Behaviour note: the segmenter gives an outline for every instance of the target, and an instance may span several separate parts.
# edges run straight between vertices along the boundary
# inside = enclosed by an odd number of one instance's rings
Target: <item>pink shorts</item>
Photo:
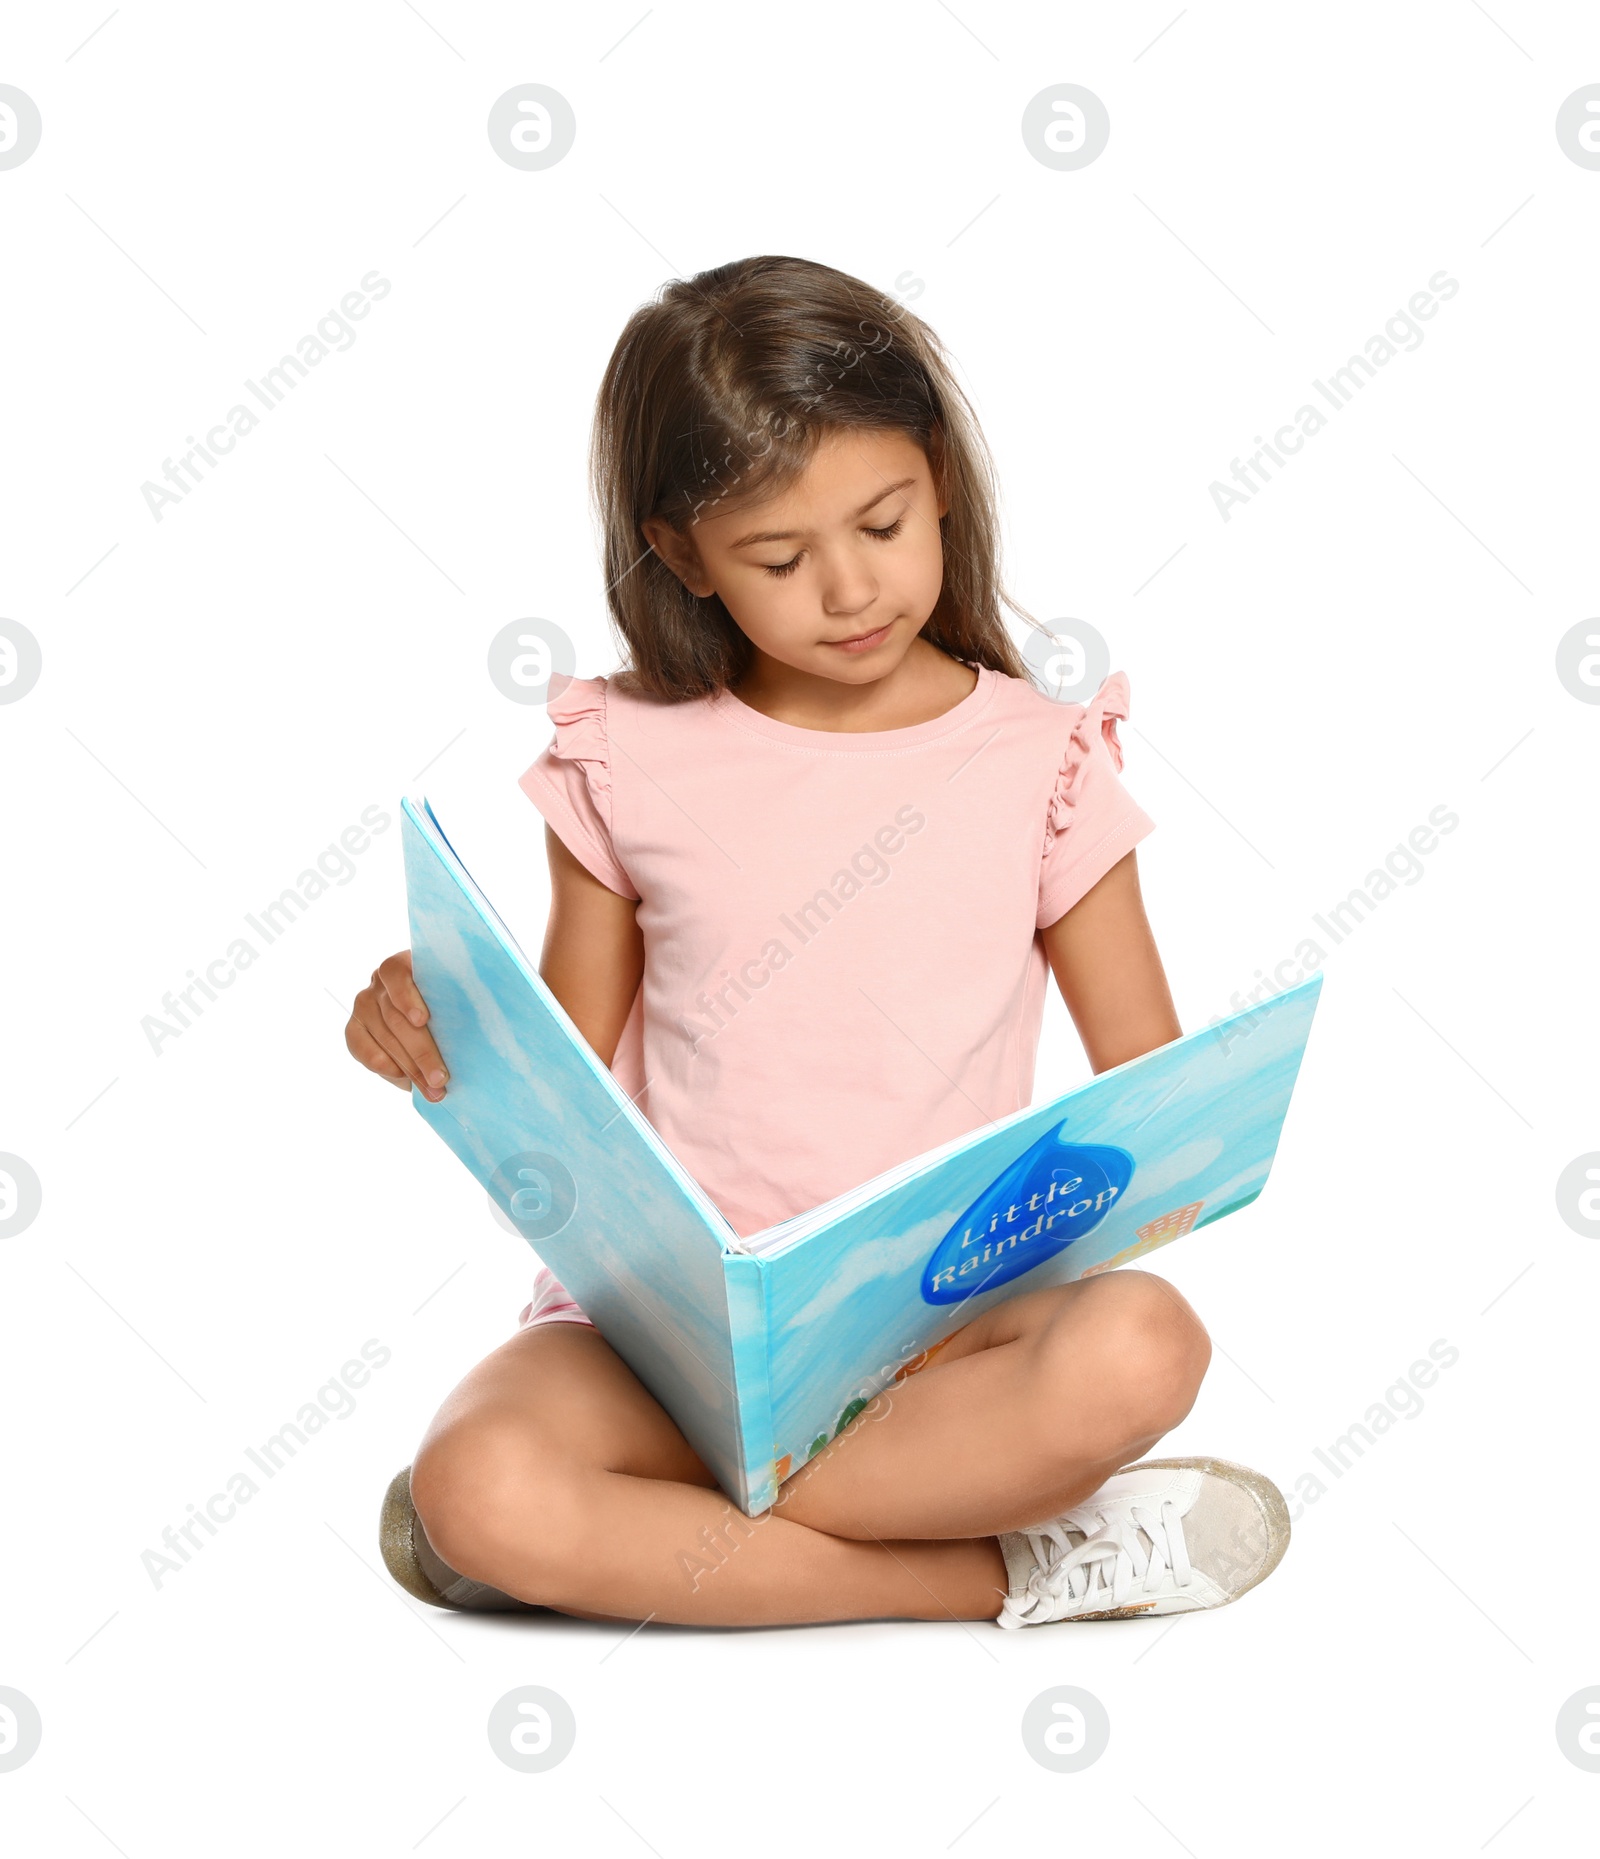
[[[582,1323],[594,1327],[577,1302],[549,1269],[541,1263],[535,1277],[532,1297],[519,1316],[518,1329],[527,1329],[554,1322]]]

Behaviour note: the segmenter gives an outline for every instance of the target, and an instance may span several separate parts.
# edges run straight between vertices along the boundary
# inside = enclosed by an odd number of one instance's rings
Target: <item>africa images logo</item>
[[[1126,1188],[1134,1172],[1134,1158],[1122,1148],[1106,1145],[1075,1145],[1064,1141],[1065,1122],[1034,1143],[973,1202],[939,1243],[923,1271],[922,1298],[930,1304],[953,1304],[1005,1283],[1035,1268],[1096,1227]]]

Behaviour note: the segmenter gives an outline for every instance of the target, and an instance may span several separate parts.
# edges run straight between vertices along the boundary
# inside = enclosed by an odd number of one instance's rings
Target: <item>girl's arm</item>
[[[1039,932],[1044,948],[1094,1071],[1099,1073],[1180,1037],[1182,1032],[1142,900],[1133,851],[1128,852],[1061,919]]]
[[[609,1066],[641,981],[644,963],[643,942],[636,915],[638,904],[608,889],[575,857],[547,824],[544,834],[551,878],[551,904],[538,972],[603,1063]]]

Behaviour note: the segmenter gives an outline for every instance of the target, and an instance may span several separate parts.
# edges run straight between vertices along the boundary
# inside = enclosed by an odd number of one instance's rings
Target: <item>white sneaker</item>
[[[1227,1604],[1266,1578],[1281,1560],[1291,1535],[1287,1505],[1274,1483],[1251,1469],[1212,1457],[1145,1460],[1118,1473],[1083,1503],[1036,1526],[999,1535],[1011,1589],[996,1621],[1002,1629],[1067,1620],[1107,1619],[1197,1611]]]

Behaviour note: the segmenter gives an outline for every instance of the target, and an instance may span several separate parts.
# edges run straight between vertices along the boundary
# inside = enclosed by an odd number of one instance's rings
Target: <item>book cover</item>
[[[779,1486],[876,1398],[919,1370],[954,1331],[1006,1296],[1116,1268],[1250,1203],[1267,1180],[1320,991],[1320,974],[1249,1010],[1101,1074],[1051,1101],[1019,1110],[764,1233],[739,1238],[592,1052],[460,862],[426,801],[401,805],[414,972],[452,1080],[441,1104],[412,1092],[415,1108],[451,1147],[669,1413],[731,1498],[750,1515],[771,1507]]]

